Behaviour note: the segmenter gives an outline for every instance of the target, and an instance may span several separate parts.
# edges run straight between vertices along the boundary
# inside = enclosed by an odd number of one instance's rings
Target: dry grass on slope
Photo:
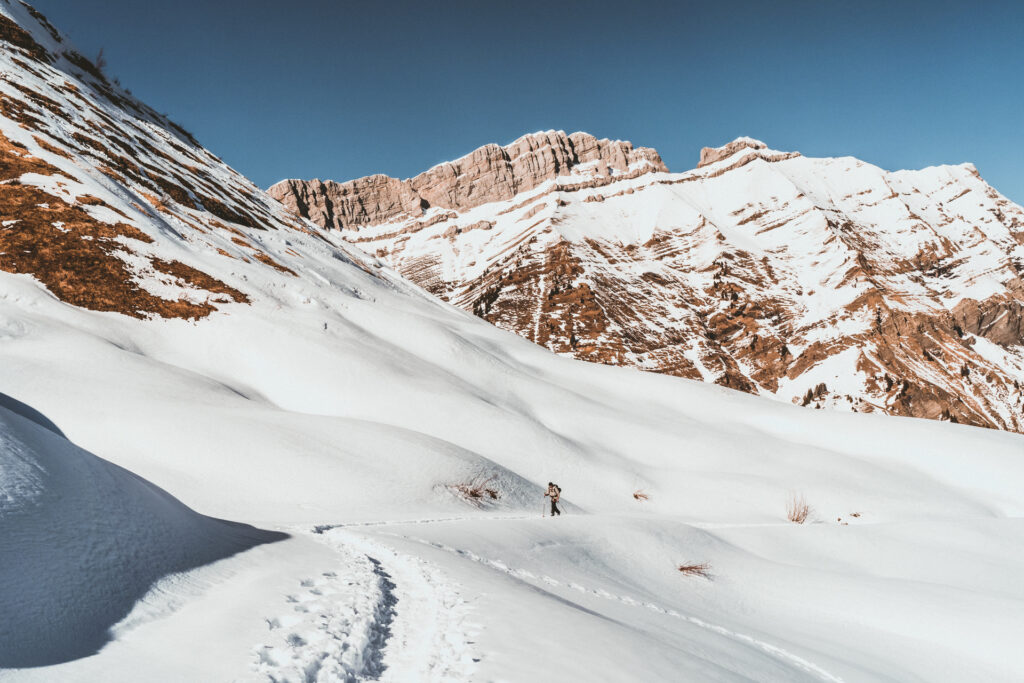
[[[19,179],[23,174],[62,175],[59,169],[29,155],[26,150],[0,134],[0,219],[4,224],[0,230],[0,270],[31,275],[39,280],[59,299],[70,304],[97,311],[112,311],[139,318],[154,315],[167,318],[195,319],[207,316],[216,309],[211,303],[164,299],[139,288],[133,273],[118,253],[132,253],[132,242],[142,245],[153,242],[148,235],[125,223],[108,224],[97,220],[84,210],[38,188],[21,184]],[[221,294],[221,301],[248,302],[244,294],[195,269],[179,262],[152,261],[155,269],[176,279],[181,286]]]
[[[710,564],[706,562],[702,563],[688,564],[682,564],[678,566],[678,571],[683,574],[689,576],[696,576],[710,580],[712,577]]]
[[[460,498],[478,507],[482,506],[489,501],[494,501],[499,499],[501,495],[497,488],[491,483],[495,477],[494,476],[484,479],[475,479],[471,481],[448,485],[447,488],[454,493]]]
[[[799,524],[804,524],[809,518],[813,509],[806,501],[802,494],[793,494],[790,498],[787,504],[787,519],[792,522]]]
[[[20,27],[13,21],[4,16],[0,15],[0,40],[5,41],[12,45],[25,51],[28,55],[37,60],[49,63],[52,58],[42,46],[36,42],[29,32]]]

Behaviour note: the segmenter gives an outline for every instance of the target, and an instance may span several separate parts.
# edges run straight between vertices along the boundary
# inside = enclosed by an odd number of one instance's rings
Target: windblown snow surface
[[[355,249],[299,230],[235,228],[291,272],[201,248],[132,206],[139,196],[43,149],[8,119],[0,119],[4,134],[74,176],[82,188],[122,212],[162,250],[244,292],[250,303],[229,303],[195,321],[91,311],[61,302],[31,275],[0,273],[0,390],[8,397],[0,424],[0,679],[16,681],[798,681],[1021,680],[1020,636],[1024,631],[1024,437],[946,423],[802,409],[699,382],[564,359],[430,297]],[[543,518],[545,485],[553,479],[563,487],[563,517]],[[815,511],[803,526],[785,520],[790,495],[804,495]],[[210,161],[212,183],[245,180]],[[494,490],[477,499],[460,494],[460,484]],[[679,565],[707,564],[703,573],[682,573]]]

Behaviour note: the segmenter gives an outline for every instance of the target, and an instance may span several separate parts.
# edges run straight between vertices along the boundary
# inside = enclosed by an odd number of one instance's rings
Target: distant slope
[[[586,164],[558,163],[569,140],[593,137],[550,132],[526,136],[505,148],[490,146],[404,183],[416,187],[427,174],[435,179],[432,198],[410,208],[397,204],[387,211],[323,213],[320,205],[373,206],[393,180],[378,176],[342,184],[286,181],[269,190],[287,206],[371,252],[432,293],[551,350],[594,362],[623,365],[712,382],[805,405],[949,420],[1016,431],[1024,431],[1024,211],[987,185],[970,164],[891,173],[852,158],[816,159],[771,150],[756,140],[741,138],[721,148],[705,148],[697,170],[667,174],[652,149],[633,165],[602,156]],[[530,149],[531,158],[556,161],[532,165],[535,179],[510,195],[506,174],[474,170],[498,150]],[[477,201],[451,201],[471,190]],[[444,179],[446,190],[437,189],[437,175]]]

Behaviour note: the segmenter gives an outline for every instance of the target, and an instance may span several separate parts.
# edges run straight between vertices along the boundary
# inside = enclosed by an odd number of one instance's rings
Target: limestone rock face
[[[568,135],[561,131],[549,131],[524,136],[504,147],[493,144],[484,146],[457,160],[440,164],[413,178],[402,181],[383,175],[375,175],[347,182],[286,180],[269,187],[268,193],[293,211],[329,228],[342,229],[375,224],[401,217],[406,218],[420,216],[426,208],[435,207],[463,211],[491,202],[506,200],[561,176],[606,178],[625,173],[668,171],[658,153],[650,148],[634,148],[630,142],[601,139],[579,132]]]
[[[768,147],[763,142],[746,137],[741,137],[721,147],[716,148],[710,147],[705,147],[701,149],[698,168],[709,165],[733,155],[740,150],[748,148],[758,150]]]
[[[340,230],[345,227],[380,223],[398,216],[422,216],[423,201],[405,182],[379,174],[344,183],[315,180],[310,181],[286,180],[272,187],[268,193],[294,213],[310,217],[317,225]]]
[[[557,353],[592,362],[628,366],[710,382],[807,406],[940,419],[1024,432],[1024,210],[989,187],[971,164],[892,173],[851,158],[817,159],[775,150],[749,137],[702,151],[698,169],[669,175],[654,152],[583,135],[529,135],[504,148],[492,145],[406,181],[424,203],[402,208],[395,202],[363,201],[377,213],[341,225],[341,236],[369,251],[435,295]],[[340,225],[303,212],[326,228]]]
[[[980,302],[972,299],[965,300],[954,309],[953,314],[956,321],[965,332],[983,337],[1005,347],[1012,347],[1024,340],[1024,279],[1009,283],[1010,294],[1003,296],[994,297]]]

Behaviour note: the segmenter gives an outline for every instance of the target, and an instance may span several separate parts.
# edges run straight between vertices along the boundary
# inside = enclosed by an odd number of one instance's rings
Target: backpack
[[[555,488],[559,497],[562,491],[559,485],[555,484],[554,483],[554,488]]]

